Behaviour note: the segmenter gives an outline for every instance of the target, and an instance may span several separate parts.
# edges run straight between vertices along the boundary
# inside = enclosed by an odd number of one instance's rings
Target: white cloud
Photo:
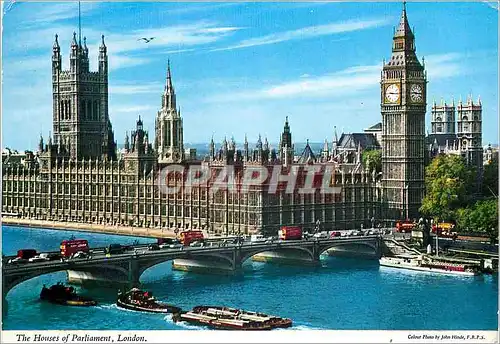
[[[238,44],[223,48],[212,49],[211,51],[216,51],[237,49],[256,46],[272,44],[286,41],[311,38],[327,35],[350,32],[382,26],[388,24],[390,20],[386,19],[356,20],[351,20],[343,22],[333,23],[323,25],[313,26],[271,34],[260,37],[243,40]]]
[[[263,100],[296,98],[340,98],[345,99],[346,96],[354,97],[362,91],[374,88],[379,87],[380,75],[382,64],[374,64],[372,65],[366,65],[352,66],[336,72],[318,76],[313,76],[306,74],[301,76],[295,80],[259,88],[252,88],[231,93],[219,94],[207,98],[206,102],[229,102],[252,101],[258,99]],[[428,78],[433,80],[446,78],[456,76],[465,72],[462,66],[463,55],[458,53],[449,53],[429,56],[425,61]]]
[[[154,109],[154,107],[149,105],[137,105],[133,104],[135,105],[124,105],[117,107],[111,107],[109,112],[115,114],[120,113],[134,113],[149,112]]]
[[[114,95],[117,94],[141,94],[154,92],[158,93],[162,90],[163,86],[157,83],[143,83],[141,84],[133,84],[111,85],[109,87],[109,93]]]

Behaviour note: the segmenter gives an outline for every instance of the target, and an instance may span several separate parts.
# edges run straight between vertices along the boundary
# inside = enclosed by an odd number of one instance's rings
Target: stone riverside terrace
[[[96,248],[89,259],[85,258],[76,258],[63,261],[31,262],[23,264],[2,264],[2,281],[4,298],[12,288],[18,284],[38,276],[59,271],[68,271],[68,278],[70,282],[81,283],[93,281],[107,283],[111,282],[124,283],[130,286],[138,285],[140,277],[145,270],[158,264],[173,260],[175,266],[176,260],[180,260],[184,266],[212,271],[234,272],[241,268],[242,263],[253,256],[262,253],[273,255],[278,259],[308,264],[315,264],[319,262],[319,257],[324,251],[331,250],[361,256],[380,257],[382,237],[374,235],[357,237],[338,237],[329,239],[286,241],[271,243],[252,243],[246,242],[241,245],[230,245],[226,246],[167,248],[156,251],[150,251],[143,245],[137,247],[141,252],[130,251],[120,254],[105,255],[103,248],[101,253]],[[5,261],[14,257],[4,257]]]
[[[41,136],[37,152],[2,155],[2,214],[16,218],[17,223],[36,221],[75,223],[109,227],[161,228],[166,231],[201,230],[213,234],[255,234],[274,235],[282,225],[300,226],[304,231],[312,231],[320,222],[322,230],[331,230],[368,227],[374,223],[387,223],[402,219],[417,219],[424,194],[425,125],[427,77],[424,64],[416,56],[415,36],[410,28],[404,6],[397,29],[393,33],[391,58],[382,65],[380,94],[372,95],[381,99],[381,124],[376,133],[351,134],[346,141],[338,139],[336,133],[330,147],[326,141],[322,151],[315,154],[308,143],[301,153],[295,151],[290,124],[287,117],[276,149],[272,148],[266,138],[258,138],[255,147],[250,147],[247,138],[238,147],[233,137],[217,147],[212,139],[208,146],[209,155],[198,158],[194,149],[185,150],[184,143],[183,119],[178,106],[169,62],[167,67],[166,80],[155,122],[154,134],[150,135],[144,128],[140,116],[133,131],[126,135],[123,150],[118,150],[108,112],[108,57],[104,37],[99,48],[98,72],[89,71],[87,43],[78,42],[74,34],[70,52],[70,70],[62,71],[61,50],[56,35],[52,58],[53,108],[53,133],[45,142]],[[285,188],[277,188],[276,192],[267,192],[271,177],[254,187],[239,188],[236,194],[217,184],[217,176],[230,165],[235,171],[235,183],[240,183],[244,171],[256,166],[272,169],[277,165],[286,170],[297,169],[299,175],[310,167],[333,171],[328,185],[338,190],[327,194],[315,189],[308,193],[287,192]],[[159,186],[158,174],[172,164],[207,168],[215,179],[215,183],[186,188],[184,175],[171,174],[163,181],[169,186],[180,186],[177,193],[164,193]],[[374,168],[362,163],[362,152],[366,149],[382,149],[382,172],[376,173]],[[465,152],[472,152],[470,161],[479,161],[481,143],[475,137]],[[306,180],[298,178],[298,188],[302,187]]]

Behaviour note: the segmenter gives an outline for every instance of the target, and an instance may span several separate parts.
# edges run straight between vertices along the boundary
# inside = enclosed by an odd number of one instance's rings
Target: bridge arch
[[[359,253],[363,252],[363,249],[368,249],[368,251],[364,251],[368,254],[378,255],[380,249],[379,240],[377,237],[369,241],[358,241],[354,242],[350,241],[335,241],[322,244],[319,245],[319,250],[318,254],[320,255],[333,248],[340,247],[351,248],[353,252],[357,252]]]
[[[71,270],[72,271],[94,273],[103,270],[103,266],[85,266],[81,267],[75,266],[67,267],[69,266],[57,266],[52,268],[44,269],[39,269],[33,270],[25,274],[3,275],[3,280],[2,287],[4,300],[8,293],[8,292],[20,284],[37,277],[48,274],[65,271]],[[128,270],[120,266],[106,265],[105,270],[110,270],[119,275],[123,276],[125,280],[128,278]]]
[[[228,255],[216,253],[212,253],[210,254],[198,254],[191,256],[181,255],[183,256],[171,256],[161,257],[152,260],[150,259],[144,262],[139,261],[138,266],[136,273],[137,282],[145,271],[155,266],[172,260],[179,259],[186,259],[195,261],[198,260],[204,260],[209,261],[215,258],[222,261],[227,262],[230,267],[235,268],[234,260],[232,254],[230,256]]]
[[[246,250],[241,253],[240,260],[240,264],[243,264],[247,260],[256,255],[260,253],[267,252],[280,252],[293,254],[294,253],[299,253],[299,257],[300,256],[308,258],[312,261],[316,260],[313,251],[306,247],[296,246],[286,246],[282,247],[262,248],[252,249]]]

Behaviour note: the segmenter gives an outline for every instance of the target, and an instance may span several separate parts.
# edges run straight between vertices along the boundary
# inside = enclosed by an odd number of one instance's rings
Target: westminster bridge
[[[138,246],[119,254],[106,255],[104,250],[93,250],[91,256],[84,258],[76,258],[59,261],[28,262],[23,264],[5,264],[6,259],[14,257],[6,257],[2,267],[3,297],[18,284],[41,275],[62,271],[68,271],[68,279],[73,283],[96,282],[103,282],[124,283],[130,286],[138,285],[140,278],[144,271],[156,265],[169,261],[179,262],[182,266],[201,267],[207,270],[223,270],[229,272],[238,271],[246,260],[252,257],[265,254],[283,259],[287,259],[307,264],[318,264],[321,254],[327,251],[332,254],[336,252],[376,257],[380,257],[382,238],[376,235],[354,237],[340,237],[291,241],[280,241],[261,243],[246,242],[224,246],[216,245],[204,247],[186,247],[166,248],[150,251],[143,245]]]

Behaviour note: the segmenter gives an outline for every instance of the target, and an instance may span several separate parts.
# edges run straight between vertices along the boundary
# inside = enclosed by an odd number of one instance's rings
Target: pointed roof
[[[364,130],[367,131],[377,131],[382,130],[382,124],[383,123],[379,122],[366,129]]]
[[[53,48],[60,49],[59,43],[58,40],[58,34],[55,34],[55,39],[54,43]]]
[[[102,41],[101,39],[101,44],[99,48],[100,52],[105,52],[106,50],[106,46],[104,40],[104,35],[102,35],[101,37]]]
[[[309,140],[308,139],[305,147],[298,161],[298,162],[302,164],[307,163],[313,161],[313,163],[316,159],[316,158],[309,144]]]
[[[337,144],[338,142],[338,137],[337,133],[336,126],[334,126],[334,137],[333,144]]]
[[[167,65],[167,71],[166,88],[167,92],[173,92],[174,89],[173,88],[171,73],[170,65],[170,61],[168,58]]]
[[[328,142],[326,138],[324,144],[323,148],[323,152],[327,152],[329,151]]]
[[[403,8],[398,27],[395,33],[394,37],[414,37],[413,33],[409,25],[406,12],[406,3],[407,2],[403,1]]]
[[[73,32],[73,39],[71,45],[73,47],[77,46],[76,33],[77,32]]]

